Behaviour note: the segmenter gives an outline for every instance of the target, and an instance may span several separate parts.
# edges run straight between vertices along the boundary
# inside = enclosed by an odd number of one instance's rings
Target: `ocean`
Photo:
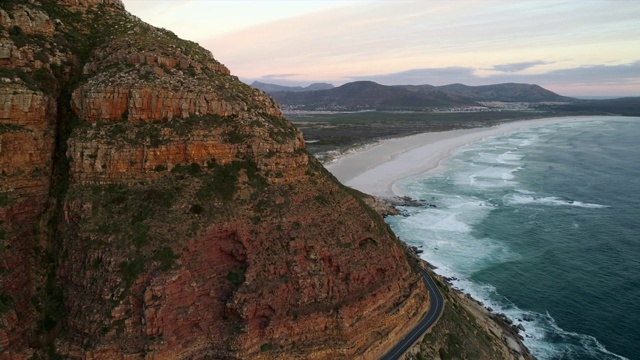
[[[424,207],[404,207],[405,216],[388,217],[387,221],[402,241],[423,248],[422,258],[437,267],[436,272],[452,279],[452,284],[497,312],[506,314],[516,324],[524,325],[524,342],[538,359],[640,359],[640,118],[610,117],[593,117],[593,121],[563,122],[530,128],[507,135],[490,138],[458,149],[443,164],[443,169],[435,174],[425,174],[401,180],[396,184],[401,193],[424,201]]]

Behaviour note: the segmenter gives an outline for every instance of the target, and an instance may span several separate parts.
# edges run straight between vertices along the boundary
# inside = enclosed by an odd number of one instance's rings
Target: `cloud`
[[[251,27],[217,36],[213,34],[201,43],[213,52],[214,56],[241,77],[259,78],[264,74],[297,73],[296,81],[319,79],[336,82],[359,76],[400,72],[406,69],[429,69],[472,68],[466,71],[490,71],[510,74],[536,66],[553,64],[545,68],[574,67],[586,64],[604,64],[614,58],[627,62],[640,58],[636,40],[640,35],[640,24],[631,13],[640,11],[640,4],[625,3],[629,8],[611,7],[610,3],[597,1],[584,3],[563,2],[555,3],[486,1],[424,2],[366,2],[337,9],[329,9]],[[430,72],[422,76],[439,78],[439,74]],[[414,79],[418,74],[404,73],[407,78]]]
[[[497,81],[502,81],[506,80],[511,81],[547,84],[562,84],[567,85],[590,84],[636,84],[640,85],[640,60],[631,63],[618,65],[593,65],[553,70],[542,74],[516,74],[510,75],[504,74],[500,74],[487,77],[487,79]]]
[[[427,84],[439,86],[454,83],[462,83],[468,85],[483,85],[512,82],[536,84],[547,87],[563,87],[579,85],[593,86],[612,85],[637,85],[640,89],[640,60],[631,63],[618,65],[594,65],[554,70],[539,74],[519,74],[507,72],[485,76],[478,75],[476,68],[466,67],[424,68],[385,74],[378,74],[366,76],[357,76],[349,77],[350,81],[369,80],[388,85],[402,85],[407,84],[418,85]],[[532,61],[527,63],[540,63],[540,61]]]
[[[640,35],[640,2],[626,1],[623,6],[612,6],[610,1],[590,1],[586,2],[486,1],[461,0],[457,1],[317,1],[327,5],[283,14],[291,1],[265,2],[265,7],[246,6],[246,2],[198,0],[188,7],[191,15],[162,6],[163,23],[158,24],[197,41],[212,52],[215,58],[230,68],[233,74],[245,79],[262,79],[278,83],[288,81],[302,84],[317,80],[337,84],[360,79],[370,79],[383,83],[424,83],[443,84],[457,82],[475,84],[515,81],[556,84],[575,83],[612,83],[612,79],[620,79],[620,84],[633,83],[637,77],[629,73],[630,79],[622,79],[620,75],[636,67],[603,64],[630,64],[640,59],[640,47],[636,46]],[[532,68],[539,74],[522,74]],[[206,5],[213,8],[198,8],[195,4]],[[278,12],[278,17],[269,16],[270,12]],[[138,0],[125,0],[128,5]]]
[[[478,77],[474,73],[475,69],[470,67],[444,67],[442,68],[429,68],[413,69],[394,73],[364,76],[353,76],[348,78],[352,81],[368,80],[388,85],[399,85],[410,84],[417,85],[426,84],[439,85],[460,82],[465,82]]]
[[[263,75],[262,78],[267,79],[273,79],[286,78],[298,76],[301,75],[298,73],[285,73],[281,74],[271,74]]]
[[[539,60],[535,61],[521,62],[496,65],[492,67],[485,70],[492,70],[511,73],[512,72],[518,72],[535,66],[542,65],[552,64],[555,62],[549,61],[544,61]]]

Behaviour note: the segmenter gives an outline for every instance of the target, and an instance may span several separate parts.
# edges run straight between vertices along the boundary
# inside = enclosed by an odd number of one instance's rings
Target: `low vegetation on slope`
[[[283,117],[277,104],[263,92],[242,83],[208,51],[163,29],[155,29],[126,12],[119,0],[42,0],[27,3],[13,0],[0,3],[2,40],[0,52],[1,100],[4,104],[0,119],[0,173],[3,179],[0,193],[0,357],[13,359],[75,357],[90,358],[152,357],[157,359],[244,358],[375,358],[417,320],[429,303],[421,279],[408,265],[402,245],[379,216],[341,185],[307,152],[301,133]]]

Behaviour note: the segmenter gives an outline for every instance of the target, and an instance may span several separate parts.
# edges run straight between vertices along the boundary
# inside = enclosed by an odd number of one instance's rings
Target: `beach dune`
[[[398,138],[383,140],[359,150],[339,158],[324,166],[343,184],[372,195],[382,197],[390,197],[402,195],[393,185],[399,180],[407,177],[424,173],[437,171],[441,162],[452,154],[455,149],[491,137],[505,135],[523,129],[552,123],[593,120],[593,117],[561,117],[511,122],[488,128],[477,128],[425,133]]]

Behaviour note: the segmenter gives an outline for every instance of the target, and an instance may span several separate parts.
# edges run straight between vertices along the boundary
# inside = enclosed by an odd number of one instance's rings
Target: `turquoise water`
[[[640,359],[640,118],[594,117],[593,121],[550,124],[487,140],[462,148],[445,162],[445,170],[435,175],[422,175],[401,181],[398,186],[405,194],[438,207],[405,208],[409,216],[388,217],[388,222],[401,239],[424,250],[422,257],[437,267],[440,274],[454,278],[453,284],[498,312],[506,313],[516,324],[523,323],[525,343],[538,359]]]

